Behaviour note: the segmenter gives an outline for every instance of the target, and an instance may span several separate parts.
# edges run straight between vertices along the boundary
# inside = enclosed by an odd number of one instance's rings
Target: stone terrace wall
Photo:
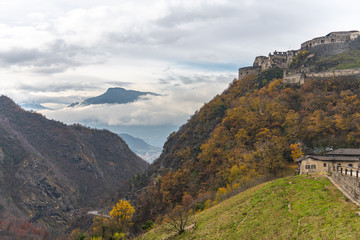
[[[355,171],[352,172],[351,177],[350,174],[350,170],[346,169],[340,169],[342,170],[341,172],[339,168],[338,171],[336,171],[332,172],[331,178],[345,190],[356,202],[360,204],[360,173]]]
[[[337,76],[335,77],[342,76],[347,76],[360,75],[360,69],[339,69],[341,70],[326,71],[315,73],[308,73],[306,74],[306,78],[312,78],[310,77],[319,78],[325,78],[332,77]]]

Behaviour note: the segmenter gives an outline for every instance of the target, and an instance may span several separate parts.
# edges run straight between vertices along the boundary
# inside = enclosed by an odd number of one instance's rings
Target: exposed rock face
[[[79,209],[86,207],[97,206],[100,200],[116,191],[124,182],[135,174],[146,169],[147,163],[131,152],[123,140],[116,135],[108,131],[93,130],[79,125],[69,126],[55,121],[49,120],[38,114],[25,111],[19,107],[6,97],[2,96],[0,100],[0,204],[4,207],[3,215],[9,214],[28,219],[51,229],[63,229],[74,217]]]

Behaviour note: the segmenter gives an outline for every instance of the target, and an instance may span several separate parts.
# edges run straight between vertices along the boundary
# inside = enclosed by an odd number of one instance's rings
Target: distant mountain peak
[[[149,95],[158,96],[160,95],[152,92],[144,92],[133,90],[128,90],[124,88],[119,87],[115,87],[113,88],[109,88],[104,94],[94,97],[86,99],[83,102],[70,104],[69,107],[74,107],[78,105],[84,105],[109,104],[124,104],[134,102],[139,100],[140,96],[144,96]]]
[[[148,162],[151,163],[160,156],[161,152],[162,152],[162,148],[153,146],[149,144],[143,140],[139,138],[131,136],[131,135],[123,133],[119,134],[118,134],[128,145],[129,147],[135,154],[143,159]]]

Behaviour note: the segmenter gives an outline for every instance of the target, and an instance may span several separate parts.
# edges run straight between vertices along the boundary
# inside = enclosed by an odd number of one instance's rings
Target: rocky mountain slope
[[[108,131],[95,130],[77,125],[68,126],[60,122],[49,120],[41,115],[25,111],[5,96],[0,96],[0,203],[1,209],[0,214],[3,220],[10,216],[29,220],[53,232],[56,230],[61,233],[70,222],[78,215],[79,209],[87,207],[99,207],[102,199],[112,194],[126,181],[136,173],[140,173],[147,168],[147,163],[133,153],[119,136]]]
[[[86,99],[83,102],[79,103],[74,103],[69,106],[73,107],[77,105],[83,105],[102,104],[123,104],[132,102],[137,101],[141,96],[152,95],[157,96],[159,95],[151,92],[143,92],[132,90],[127,90],[123,88],[109,88],[105,93],[99,96],[94,97]]]

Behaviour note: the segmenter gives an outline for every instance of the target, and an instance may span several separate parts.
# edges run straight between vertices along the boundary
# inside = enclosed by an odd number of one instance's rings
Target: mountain
[[[133,153],[119,136],[108,131],[91,129],[78,125],[69,126],[57,121],[49,120],[39,114],[25,111],[5,96],[0,96],[0,210],[1,220],[0,225],[13,219],[22,219],[38,225],[48,230],[54,234],[64,233],[66,227],[86,208],[91,209],[101,207],[101,201],[117,192],[121,185],[136,173],[140,173],[146,169],[148,164]]]
[[[150,145],[143,140],[139,138],[136,138],[128,134],[119,134],[119,135],[128,145],[130,149],[140,157],[150,163],[152,162],[160,156],[162,149],[163,148],[157,147],[155,147]]]
[[[41,110],[50,109],[48,108],[43,106],[43,105],[35,103],[21,103],[19,104],[23,109],[28,110]]]
[[[240,185],[244,189],[254,183],[260,183],[272,178],[282,177],[295,172],[293,159],[297,149],[304,154],[320,154],[330,148],[336,149],[341,147],[354,148],[360,148],[360,124],[359,120],[360,104],[360,77],[356,76],[308,77],[303,85],[283,83],[282,71],[277,68],[272,68],[255,75],[248,76],[241,80],[234,80],[222,94],[216,96],[193,115],[191,119],[176,132],[170,135],[164,146],[162,154],[149,168],[145,174],[138,176],[133,180],[136,184],[134,190],[143,189],[141,195],[136,197],[138,206],[145,206],[136,212],[140,225],[148,219],[155,220],[158,216],[166,212],[166,208],[181,203],[184,195],[189,194],[195,199],[206,196],[210,198],[227,186]]]
[[[123,88],[109,88],[105,93],[99,96],[95,97],[89,98],[80,103],[79,102],[71,104],[69,107],[73,107],[79,105],[83,105],[104,104],[123,104],[133,102],[139,100],[140,96],[144,96],[149,95],[158,96],[160,95],[155,93],[149,92],[143,92],[132,90],[127,90]]]
[[[343,195],[325,176],[315,175],[303,175],[301,176],[284,178],[256,186],[197,214],[190,220],[188,225],[195,223],[193,230],[185,232],[173,239],[358,239],[360,219],[357,215],[358,207],[353,203],[347,200]],[[164,225],[160,225],[144,235],[142,239],[170,239],[171,234]]]
[[[93,120],[89,119],[83,122],[86,126],[90,126],[99,129],[107,129],[117,134],[126,133],[130,135],[139,137],[149,144],[156,147],[162,147],[166,141],[168,136],[173,132],[178,130],[179,126],[167,124],[157,125],[112,125],[91,121]]]

